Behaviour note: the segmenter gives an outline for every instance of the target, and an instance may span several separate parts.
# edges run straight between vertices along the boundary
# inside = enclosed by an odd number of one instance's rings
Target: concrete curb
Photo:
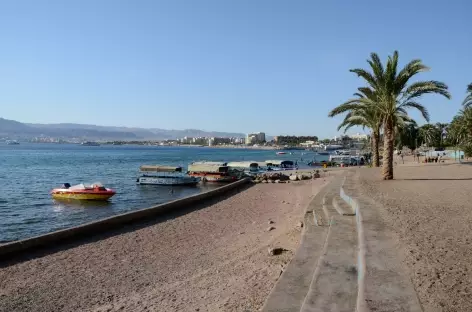
[[[199,202],[228,192],[250,182],[251,178],[244,178],[242,180],[205,192],[152,207],[129,212],[84,224],[74,227],[56,231],[42,235],[0,245],[0,259],[27,251],[33,250],[40,247],[45,247],[53,243],[55,248],[66,240],[70,240],[76,238],[82,238],[97,234],[102,233],[114,228],[150,217],[153,217],[167,212],[186,207],[190,204],[194,204]]]
[[[294,255],[285,269],[268,295],[261,312],[291,312],[300,310],[312,283],[315,270],[323,249],[329,223],[329,219],[325,220],[326,224],[320,226],[315,223],[311,224],[311,214],[305,214],[305,225],[302,230],[300,243]],[[324,195],[332,189],[336,180],[333,179],[321,188],[308,205],[307,212],[313,211],[309,209],[315,205],[322,205]]]
[[[357,200],[352,198],[346,194],[343,187],[347,178],[345,176],[340,188],[340,197],[347,203],[351,206],[356,216],[356,222],[358,234],[358,292],[356,306],[356,312],[367,312],[368,310],[365,299],[365,285],[366,263],[366,244],[364,232],[362,215],[361,213],[360,206]]]
[[[353,216],[355,215],[355,211],[351,213],[345,211],[341,206],[340,202],[338,201],[336,196],[333,196],[332,205],[338,213],[339,215],[346,216]]]

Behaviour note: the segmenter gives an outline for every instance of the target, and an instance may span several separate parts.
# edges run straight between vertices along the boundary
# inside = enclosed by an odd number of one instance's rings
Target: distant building
[[[357,134],[348,135],[351,139],[359,141],[368,139],[368,135],[367,134],[355,133]]]
[[[264,132],[259,132],[257,133],[251,133],[247,134],[246,139],[246,144],[258,144],[265,143],[266,141]]]
[[[312,147],[316,145],[316,142],[312,140],[307,140],[309,141],[301,142],[300,144],[301,146],[306,147]]]
[[[244,144],[245,142],[245,138],[231,138],[231,143],[234,144]]]

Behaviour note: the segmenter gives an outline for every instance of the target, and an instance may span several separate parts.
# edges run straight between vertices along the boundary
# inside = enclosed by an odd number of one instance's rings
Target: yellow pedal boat
[[[54,199],[64,199],[87,200],[106,201],[117,193],[113,190],[105,187],[99,183],[95,183],[91,185],[80,184],[72,186],[71,187],[69,183],[65,183],[61,188],[52,189],[51,194]]]

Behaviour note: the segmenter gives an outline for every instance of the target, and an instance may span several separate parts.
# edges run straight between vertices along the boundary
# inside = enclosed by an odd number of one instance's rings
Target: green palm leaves
[[[467,108],[472,106],[472,83],[467,86],[467,95],[462,104],[463,106]]]
[[[376,53],[372,53],[367,62],[370,68],[366,70],[361,68],[349,70],[365,81],[366,87],[359,88],[360,92],[356,93],[357,97],[350,100],[333,109],[329,114],[330,117],[347,112],[344,121],[340,124],[340,128],[347,128],[357,125],[370,128],[373,132],[383,130],[384,144],[383,166],[382,171],[384,179],[393,179],[393,156],[395,133],[398,129],[413,121],[408,114],[409,109],[414,109],[420,112],[425,119],[429,122],[429,114],[427,108],[420,103],[422,96],[429,94],[439,94],[449,99],[450,95],[446,84],[435,80],[411,82],[412,78],[418,74],[430,70],[420,59],[412,60],[399,70],[398,61],[399,56],[397,50],[392,55],[388,57],[385,66]],[[472,95],[469,95],[471,104],[472,106]],[[373,145],[373,153],[375,153]]]

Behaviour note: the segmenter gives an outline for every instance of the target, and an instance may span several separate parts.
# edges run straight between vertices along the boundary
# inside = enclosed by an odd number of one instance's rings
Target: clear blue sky
[[[263,131],[272,135],[283,134],[332,136],[340,119],[329,119],[326,114],[333,107],[348,99],[362,82],[347,70],[357,67],[366,67],[365,61],[374,50],[384,59],[395,50],[399,50],[402,65],[413,58],[420,58],[433,69],[421,78],[441,80],[449,85],[454,99],[448,101],[438,96],[425,97],[424,102],[430,110],[432,121],[448,122],[458,110],[465,95],[466,85],[472,81],[472,28],[470,20],[472,1],[373,1],[282,1],[277,0],[121,1],[117,0],[43,1],[4,0],[0,2],[0,117],[27,122],[49,123],[69,122],[105,125],[153,127],[173,129],[193,128],[236,132]]]

